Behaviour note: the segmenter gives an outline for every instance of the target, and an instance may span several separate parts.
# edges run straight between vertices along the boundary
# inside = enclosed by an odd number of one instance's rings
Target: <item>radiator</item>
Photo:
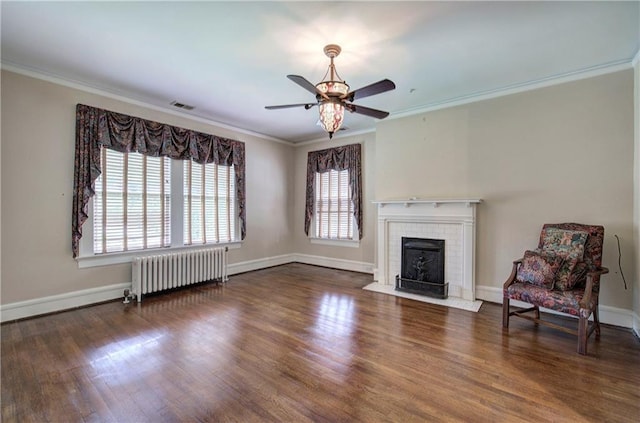
[[[202,282],[211,281],[226,282],[228,278],[227,269],[227,256],[228,248],[212,248],[192,250],[181,252],[146,256],[134,258],[132,264],[132,296],[137,297],[137,301],[141,302],[143,295]],[[125,292],[125,301],[127,294]]]

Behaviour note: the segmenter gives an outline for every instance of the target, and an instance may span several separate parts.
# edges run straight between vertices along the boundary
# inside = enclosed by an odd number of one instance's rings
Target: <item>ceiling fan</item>
[[[328,132],[330,140],[334,132],[340,129],[344,116],[344,110],[380,119],[387,117],[390,113],[354,104],[353,101],[395,89],[395,85],[390,79],[385,79],[350,92],[349,85],[338,76],[333,60],[341,53],[341,47],[332,43],[324,47],[324,54],[330,58],[330,65],[322,81],[314,85],[302,76],[296,75],[287,75],[288,78],[316,96],[316,103],[305,103],[270,106],[264,107],[270,110],[297,107],[303,107],[307,110],[317,105],[319,109],[320,123],[324,130]]]

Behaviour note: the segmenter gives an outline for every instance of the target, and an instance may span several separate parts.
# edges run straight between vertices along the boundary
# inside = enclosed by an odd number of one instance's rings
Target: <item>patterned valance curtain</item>
[[[101,173],[100,152],[101,146],[121,152],[135,152],[154,157],[165,156],[172,159],[191,160],[201,164],[212,163],[228,166],[233,165],[236,177],[236,195],[238,202],[238,212],[242,240],[246,235],[245,180],[245,147],[243,142],[232,140],[105,110],[85,105],[78,104],[76,110],[76,136],[72,228],[72,246],[73,256],[77,257],[79,250],[79,242],[82,236],[82,226],[88,217],[88,202],[94,194],[95,181]]]
[[[316,173],[322,173],[334,170],[338,171],[349,170],[349,183],[354,209],[354,216],[358,226],[359,237],[361,240],[363,235],[362,192],[361,153],[361,144],[353,144],[342,146],[308,153],[306,192],[305,221],[305,232],[308,236],[314,209],[315,198],[314,194],[315,178]]]

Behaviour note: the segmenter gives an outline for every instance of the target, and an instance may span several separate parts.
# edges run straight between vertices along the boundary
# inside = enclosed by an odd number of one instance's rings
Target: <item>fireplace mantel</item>
[[[400,237],[425,237],[446,239],[445,269],[447,282],[449,283],[449,296],[475,301],[475,252],[476,206],[483,200],[476,198],[442,199],[428,199],[410,198],[406,199],[380,200],[373,202],[378,208],[377,265],[374,277],[380,284],[391,285],[395,279],[395,273],[399,273]]]
[[[413,197],[408,199],[394,200],[387,200],[373,201],[373,204],[377,204],[381,208],[387,205],[402,205],[405,207],[409,207],[413,205],[422,204],[426,204],[430,205],[435,208],[443,204],[464,204],[468,207],[470,207],[474,204],[482,203],[482,199],[420,199]]]

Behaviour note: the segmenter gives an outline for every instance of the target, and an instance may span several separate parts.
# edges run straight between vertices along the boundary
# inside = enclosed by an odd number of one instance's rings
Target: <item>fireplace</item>
[[[374,279],[378,284],[387,286],[395,292],[394,279],[396,275],[402,275],[401,241],[403,237],[445,240],[446,254],[444,261],[448,300],[452,297],[471,301],[475,301],[475,250],[476,206],[483,201],[479,199],[418,199],[413,198],[406,200],[390,200],[376,201],[378,208],[377,250],[377,266],[374,272]]]
[[[396,290],[435,297],[445,299],[448,295],[448,285],[445,281],[445,240],[437,239],[406,237],[402,237],[401,248],[401,271],[400,275],[396,275]]]

